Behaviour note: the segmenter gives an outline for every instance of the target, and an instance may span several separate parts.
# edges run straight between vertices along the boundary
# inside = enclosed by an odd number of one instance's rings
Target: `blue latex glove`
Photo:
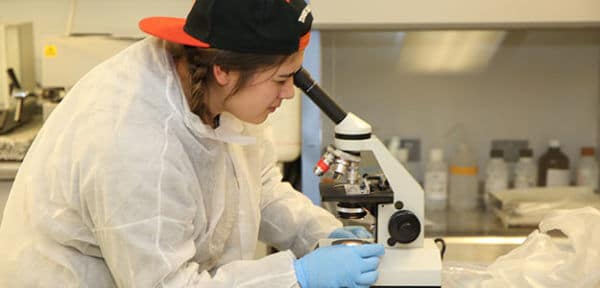
[[[365,227],[359,226],[346,226],[344,227],[338,228],[336,229],[330,234],[328,238],[345,238],[362,239],[366,239],[373,238],[373,235],[364,228]]]
[[[336,245],[319,248],[294,262],[294,266],[298,282],[302,288],[340,287],[357,288],[367,288],[374,284],[378,276],[377,267],[379,263],[379,257],[384,254],[384,249],[382,245],[378,244],[365,244],[356,246],[342,245]]]

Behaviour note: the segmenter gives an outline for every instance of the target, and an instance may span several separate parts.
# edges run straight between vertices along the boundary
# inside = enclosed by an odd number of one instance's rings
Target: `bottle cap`
[[[584,156],[594,156],[595,154],[595,149],[592,147],[582,147],[581,150],[581,155]]]
[[[521,149],[520,148],[519,155],[521,158],[525,158],[529,157],[529,158],[533,157],[533,153],[532,149],[528,148],[524,148],[526,149]]]
[[[500,149],[492,149],[490,153],[491,158],[503,158],[504,156],[504,151]]]
[[[559,148],[560,146],[560,141],[556,139],[553,139],[549,141],[549,146],[552,148]]]
[[[439,149],[440,148],[435,148],[430,150],[430,160],[435,162],[442,161],[443,159],[443,150]]]

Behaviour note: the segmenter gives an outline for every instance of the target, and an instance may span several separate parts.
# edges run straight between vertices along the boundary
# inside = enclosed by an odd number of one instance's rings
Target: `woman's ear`
[[[212,68],[215,80],[221,86],[225,86],[231,83],[233,75],[230,71],[227,71],[218,65],[213,65]]]

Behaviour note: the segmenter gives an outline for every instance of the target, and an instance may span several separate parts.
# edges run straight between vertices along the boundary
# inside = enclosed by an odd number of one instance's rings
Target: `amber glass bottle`
[[[569,160],[567,156],[560,150],[560,142],[557,140],[551,140],[549,143],[549,148],[540,158],[538,162],[538,186],[569,186],[570,181]]]

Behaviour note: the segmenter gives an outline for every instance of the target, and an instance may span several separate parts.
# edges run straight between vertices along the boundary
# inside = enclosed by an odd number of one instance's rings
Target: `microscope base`
[[[378,268],[379,274],[378,280],[372,287],[391,288],[395,287],[410,288],[437,288],[441,287],[442,265],[441,261],[440,250],[433,240],[425,238],[423,248],[385,248],[385,254],[382,258]],[[340,239],[321,239],[318,246],[329,246],[334,241]]]
[[[371,287],[441,287],[441,283],[442,265],[441,261],[440,250],[432,239],[425,239],[423,248],[386,248],[378,269],[379,273],[378,281]]]

